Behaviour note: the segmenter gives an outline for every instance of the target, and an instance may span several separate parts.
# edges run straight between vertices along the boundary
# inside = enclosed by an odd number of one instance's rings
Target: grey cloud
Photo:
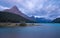
[[[60,8],[60,0],[5,0],[3,1],[8,2],[13,5],[17,5],[22,12],[29,16],[33,15],[34,16],[40,16],[45,17],[48,18],[46,17],[51,18],[55,18],[59,16],[60,16],[59,13],[60,15],[60,11],[58,11]],[[57,13],[57,14],[56,15],[56,13]]]

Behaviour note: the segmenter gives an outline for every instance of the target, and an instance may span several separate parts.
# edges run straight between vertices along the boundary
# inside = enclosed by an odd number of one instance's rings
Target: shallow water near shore
[[[8,28],[9,27],[5,28],[0,28],[0,38],[60,38],[60,24],[58,23],[39,23],[41,24],[36,23],[40,26],[32,26],[28,27],[30,26],[24,27],[20,27]]]

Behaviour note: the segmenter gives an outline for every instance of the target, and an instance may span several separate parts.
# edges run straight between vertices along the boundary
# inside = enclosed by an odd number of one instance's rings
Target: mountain
[[[0,10],[0,19],[1,17],[0,22],[22,22],[31,23],[35,23],[35,21],[31,18],[24,14],[20,11],[19,10],[16,6],[14,6],[10,9],[6,9],[1,12]]]
[[[35,20],[39,23],[51,23],[51,20],[50,19],[40,18],[35,18]]]
[[[9,12],[15,14],[16,14],[25,18],[30,20],[34,20],[33,19],[22,13],[17,7],[18,6],[14,6],[10,9],[3,10],[5,11],[3,12]]]
[[[54,23],[60,23],[60,18],[57,18],[52,21]]]
[[[32,16],[29,18],[33,18],[37,23],[51,23],[53,21],[51,19],[47,19],[42,17],[40,18]]]

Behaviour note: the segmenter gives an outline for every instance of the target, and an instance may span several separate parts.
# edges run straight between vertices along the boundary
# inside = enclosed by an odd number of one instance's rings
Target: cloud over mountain
[[[7,7],[10,7],[14,5],[17,5],[21,11],[29,16],[34,15],[32,16],[37,16],[38,18],[38,16],[42,17],[51,18],[55,18],[60,16],[60,0],[4,0],[2,1],[0,0],[1,4],[0,2],[0,5]],[[3,3],[2,4],[2,2],[3,2]],[[0,6],[0,8],[1,8],[1,7]]]
[[[1,11],[5,9],[9,9],[10,8],[6,7],[0,5],[0,11]]]

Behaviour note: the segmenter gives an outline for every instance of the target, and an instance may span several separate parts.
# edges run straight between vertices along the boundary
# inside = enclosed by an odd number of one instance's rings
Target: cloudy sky
[[[0,0],[0,10],[2,10],[10,8],[15,5],[19,8],[19,10],[26,14],[26,15],[30,16],[41,17],[53,19],[54,18],[60,17],[60,0]]]

